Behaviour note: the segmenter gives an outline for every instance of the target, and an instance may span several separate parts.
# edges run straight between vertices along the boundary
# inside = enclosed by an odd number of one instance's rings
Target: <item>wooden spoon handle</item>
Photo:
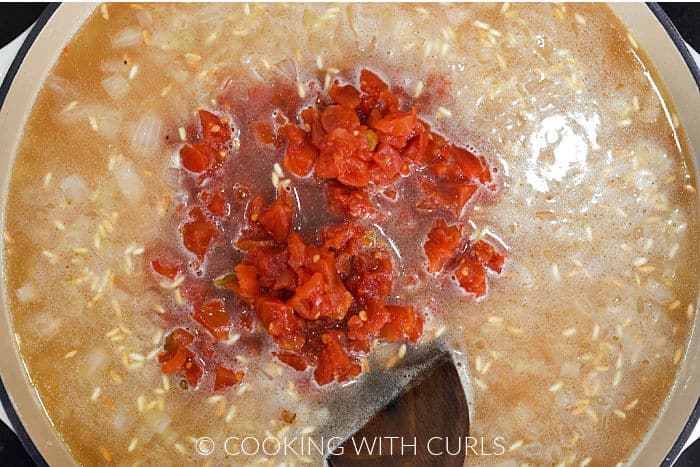
[[[463,466],[465,458],[464,442],[469,433],[469,419],[468,406],[458,372],[451,358],[445,357],[423,375],[423,379],[401,395],[373,417],[366,425],[346,441],[327,459],[329,465],[334,467],[365,466]],[[446,453],[446,441],[451,452],[456,452],[456,446],[463,446],[455,456]]]

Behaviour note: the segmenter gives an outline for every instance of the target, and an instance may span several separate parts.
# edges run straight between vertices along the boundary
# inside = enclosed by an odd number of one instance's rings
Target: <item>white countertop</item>
[[[1,49],[0,50],[0,83],[3,80],[15,56],[19,50],[31,27],[10,43]],[[700,422],[695,427],[685,447],[700,437]],[[5,422],[8,426],[11,426],[4,410],[0,405],[0,419]],[[699,66],[700,66],[700,54],[689,46],[688,47]]]

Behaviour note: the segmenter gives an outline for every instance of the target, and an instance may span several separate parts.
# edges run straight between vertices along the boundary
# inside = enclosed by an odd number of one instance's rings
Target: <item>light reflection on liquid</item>
[[[665,99],[658,86],[653,76],[646,66],[644,62],[634,48],[629,50],[642,68],[644,76],[648,81],[653,90],[656,95],[664,113],[665,119],[669,122],[669,126],[671,130],[674,142],[680,154],[684,154],[683,147],[680,142],[677,130]]]
[[[550,190],[550,183],[554,181],[561,182],[573,168],[584,169],[590,151],[598,149],[597,135],[600,124],[600,117],[596,114],[586,115],[582,113],[568,114],[557,114],[546,117],[540,122],[539,127],[529,138],[529,148],[528,167],[525,174],[526,181],[537,191],[544,193]]]

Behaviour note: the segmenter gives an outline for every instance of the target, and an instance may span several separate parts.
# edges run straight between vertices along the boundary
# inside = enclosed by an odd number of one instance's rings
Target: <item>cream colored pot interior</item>
[[[652,61],[674,104],[687,136],[689,148],[694,157],[695,173],[697,178],[700,164],[700,127],[697,123],[700,119],[700,94],[698,87],[683,58],[666,31],[645,4],[623,4],[609,4],[613,10],[634,35],[648,57]],[[634,465],[660,465],[683,429],[700,396],[700,344],[698,340],[698,321],[696,316],[688,351],[674,387],[668,399],[664,414],[648,435],[646,442],[637,453]]]
[[[49,67],[58,57],[64,44],[68,42],[75,32],[94,8],[95,4],[62,4],[53,14],[32,45],[14,79],[0,114],[0,177],[4,205],[10,170],[22,128]],[[696,166],[700,165],[697,150],[700,146],[700,95],[697,86],[682,57],[667,33],[648,7],[643,4],[611,4],[613,10],[629,28],[654,64],[674,103],[681,121],[684,125]],[[0,370],[3,382],[14,406],[29,436],[50,465],[70,465],[75,463],[54,430],[35,392],[31,390],[25,368],[18,356],[9,315],[3,311],[0,320]],[[680,370],[677,382],[668,400],[665,413],[648,435],[647,440],[636,455],[635,465],[659,465],[677,440],[700,395],[700,344],[697,337],[698,323],[697,318],[686,360]],[[6,297],[4,290],[0,297],[0,311],[5,309]]]

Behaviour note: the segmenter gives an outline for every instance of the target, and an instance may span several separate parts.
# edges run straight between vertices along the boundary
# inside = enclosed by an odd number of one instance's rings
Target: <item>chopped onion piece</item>
[[[172,189],[177,190],[180,186],[180,169],[172,167],[168,167],[165,171],[164,178],[166,185]]]
[[[65,99],[67,103],[72,100],[77,99],[80,95],[76,88],[75,84],[64,78],[58,75],[53,75],[53,74],[47,78],[45,82],[45,86],[53,91],[58,96]]]
[[[106,358],[104,352],[101,350],[95,350],[88,354],[85,358],[85,366],[88,374],[92,374],[102,367],[104,363]]]
[[[145,187],[143,182],[136,171],[132,162],[127,160],[123,160],[114,167],[114,173],[117,179],[118,185],[123,195],[131,202],[137,202],[141,200],[145,191]]]
[[[123,77],[119,75],[114,74],[109,76],[102,80],[102,85],[111,98],[116,100],[125,97],[129,91],[129,84],[127,80]]]
[[[132,417],[128,416],[128,415],[121,411],[114,415],[114,426],[117,432],[122,433],[128,432],[131,427],[133,423]]]
[[[157,149],[160,143],[162,128],[162,122],[158,117],[151,115],[146,115],[137,122],[132,135],[131,143],[131,147],[134,152],[140,156],[148,156]]]
[[[34,328],[37,334],[42,337],[48,339],[52,337],[57,333],[59,327],[59,323],[49,312],[44,312],[37,315],[34,321]]]
[[[16,290],[16,296],[19,302],[23,304],[29,303],[35,301],[38,297],[37,290],[35,286],[29,283],[25,283],[24,285]]]
[[[98,116],[99,128],[99,133],[110,140],[114,140],[118,137],[122,122],[122,112],[115,109],[106,109]]]
[[[114,36],[112,38],[112,46],[115,48],[123,48],[132,46],[136,45],[140,43],[142,38],[141,31],[138,27],[127,27],[119,32]]]
[[[295,83],[297,82],[299,77],[298,64],[296,60],[287,58],[275,64],[275,69],[280,76],[288,81],[288,82]]]
[[[148,28],[152,26],[153,20],[152,14],[148,11],[144,10],[140,10],[136,15],[137,20],[139,24],[142,28]]]
[[[170,417],[163,413],[157,412],[158,413],[149,414],[146,421],[147,425],[153,433],[158,434],[163,434],[169,426],[171,421]]]
[[[63,179],[60,183],[60,188],[66,200],[70,204],[74,204],[79,203],[85,200],[89,194],[90,191],[82,179],[76,175],[72,175]]]
[[[577,362],[564,362],[561,366],[560,376],[564,377],[568,377],[575,378],[579,377],[580,373],[580,364]]]
[[[101,62],[99,66],[100,71],[106,74],[122,73],[128,70],[129,66],[123,62],[125,60],[106,60]]]
[[[669,288],[654,280],[650,278],[647,282],[645,289],[650,298],[655,301],[662,305],[667,305],[672,302],[674,298],[674,294]]]

